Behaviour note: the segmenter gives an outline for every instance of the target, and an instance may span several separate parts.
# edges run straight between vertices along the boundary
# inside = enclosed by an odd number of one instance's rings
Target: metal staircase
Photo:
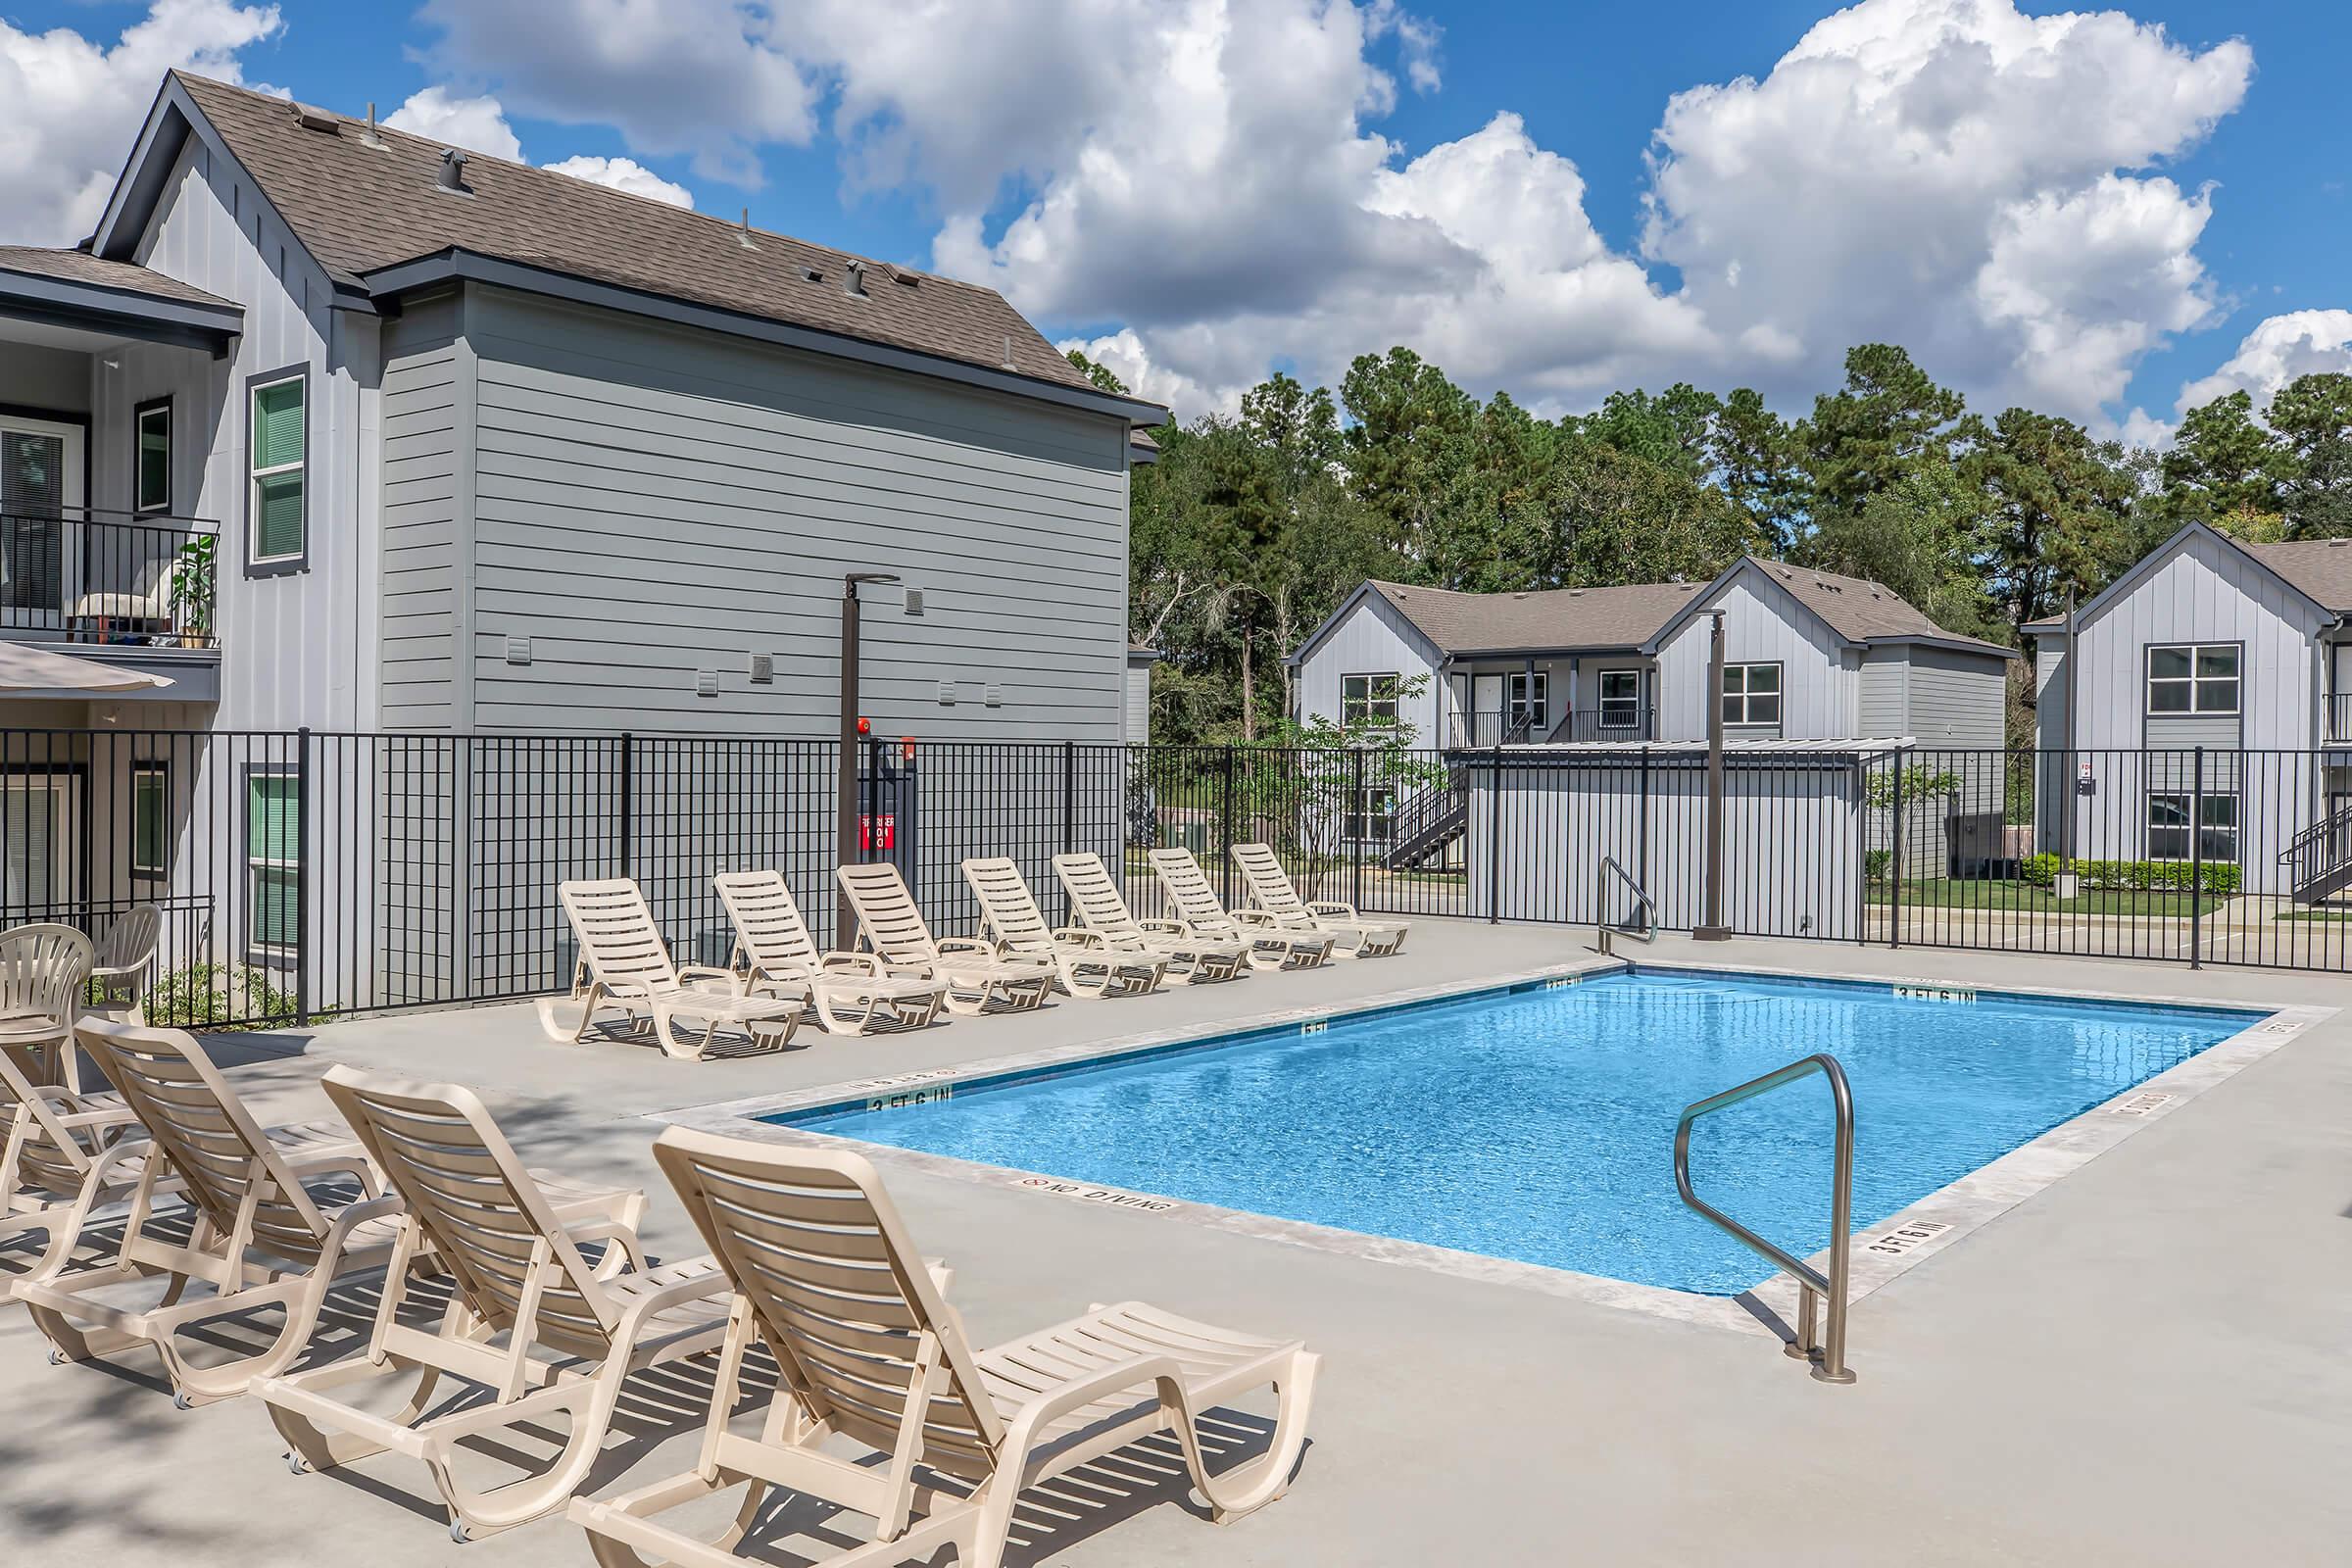
[[[1405,798],[1394,810],[1391,846],[1380,862],[1390,870],[1423,867],[1439,858],[1466,832],[1468,821],[1468,795],[1465,766],[1458,761],[1447,764],[1446,779]]]
[[[2315,904],[2352,885],[2352,805],[2347,805],[2300,832],[2279,855],[2279,862],[2289,868],[2290,896],[2296,904]]]

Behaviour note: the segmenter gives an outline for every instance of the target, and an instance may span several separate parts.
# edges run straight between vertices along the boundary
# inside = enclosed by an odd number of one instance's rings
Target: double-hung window
[[[1393,724],[1397,716],[1398,675],[1392,672],[1342,675],[1340,724],[1344,731],[1367,724]]]
[[[2234,643],[2151,645],[2147,654],[2146,712],[2149,716],[2236,715],[2240,709],[2240,646]]]
[[[1630,728],[1637,724],[1640,714],[1640,671],[1632,669],[1602,670],[1599,675],[1599,725],[1605,729]]]
[[[2201,805],[2201,820],[2192,856],[2210,863],[2236,864],[2239,855],[2239,799],[2233,793],[2206,793],[2201,799],[2189,791],[2152,792],[2148,798],[2147,856],[2152,860],[2187,861],[2192,858],[2191,820]]]
[[[130,826],[128,870],[133,877],[150,880],[165,878],[170,872],[170,778],[168,761],[140,760],[130,764]]]
[[[134,415],[133,511],[144,515],[172,511],[172,405],[169,398],[139,404]]]
[[[1516,731],[1523,729],[1540,734],[1547,725],[1547,672],[1539,670],[1534,672],[1521,671],[1507,674],[1505,680],[1505,730]]]
[[[303,839],[297,781],[293,774],[257,772],[247,775],[247,824],[249,946],[258,956],[289,956],[299,947],[302,919],[299,902],[298,868]]]
[[[261,574],[300,570],[305,563],[307,548],[307,368],[298,368],[254,378],[249,384],[248,568]]]
[[[1394,835],[1394,791],[1388,786],[1368,785],[1351,794],[1350,808],[1343,815],[1343,838],[1350,844],[1360,846],[1388,846]]]
[[[1776,662],[1727,664],[1724,671],[1723,721],[1727,727],[1752,726],[1778,726],[1782,718],[1782,665]]]

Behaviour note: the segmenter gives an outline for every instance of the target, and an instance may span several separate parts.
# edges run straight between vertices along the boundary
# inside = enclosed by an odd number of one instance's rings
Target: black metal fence
[[[1628,893],[1599,869],[1608,857],[1651,895],[1661,926],[1689,929],[1712,918],[1741,935],[2352,970],[2352,760],[2330,751],[1875,752],[1789,743],[1734,748],[1725,760],[1722,872],[1709,909],[1707,764],[1702,751],[1683,747],[1301,750],[1040,743],[875,743],[859,748],[857,858],[896,862],[939,934],[969,934],[978,914],[959,870],[968,856],[1012,856],[1054,922],[1069,914],[1051,860],[1064,851],[1099,854],[1145,917],[1169,912],[1149,851],[1190,848],[1231,906],[1249,902],[1227,851],[1236,842],[1272,843],[1302,894],[1374,913],[1589,924],[1628,916]],[[829,742],[609,735],[499,736],[102,730],[0,730],[0,921],[66,920],[93,933],[141,902],[165,913],[150,1012],[179,1024],[297,1023],[332,1013],[521,997],[567,987],[574,954],[556,890],[569,878],[635,876],[681,962],[725,962],[732,935],[710,879],[723,869],[782,870],[819,942],[834,945],[835,747]]]

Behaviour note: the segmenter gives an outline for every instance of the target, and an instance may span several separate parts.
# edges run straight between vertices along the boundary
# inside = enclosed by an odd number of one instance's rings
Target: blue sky
[[[832,0],[755,11],[720,0],[422,0],[421,5],[0,0],[0,138],[54,140],[55,185],[0,192],[19,238],[64,241],[164,66],[184,62],[355,114],[371,98],[388,117],[428,87],[470,117],[438,122],[447,139],[513,137],[532,162],[627,159],[695,201],[808,239],[992,281],[1056,337],[1082,341],[1187,413],[1218,404],[1275,364],[1328,378],[1355,352],[1413,341],[1482,393],[1499,386],[1547,411],[1588,406],[1614,384],[1753,383],[1791,407],[1833,373],[1845,337],[1894,335],[1980,404],[2024,401],[2152,441],[2190,399],[2342,361],[2352,337],[2342,260],[2352,236],[2338,106],[2352,6],[2286,0],[2137,0],[2094,26],[2051,31],[2062,8],[1998,0],[1871,0],[1846,19],[1822,2],[1686,0],[1666,25],[1650,8],[1451,0],[1250,0],[1246,23],[1209,0],[973,0],[891,9]],[[1884,148],[1924,125],[1944,136],[1914,176]],[[1746,79],[1740,87],[1668,122],[1675,96]]]

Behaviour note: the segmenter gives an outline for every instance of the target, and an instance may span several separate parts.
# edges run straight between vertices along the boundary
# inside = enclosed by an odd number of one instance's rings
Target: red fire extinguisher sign
[[[861,814],[859,821],[859,849],[869,853],[877,848],[886,852],[895,850],[895,813],[881,813],[878,817],[872,814]],[[879,841],[877,845],[877,821]]]

